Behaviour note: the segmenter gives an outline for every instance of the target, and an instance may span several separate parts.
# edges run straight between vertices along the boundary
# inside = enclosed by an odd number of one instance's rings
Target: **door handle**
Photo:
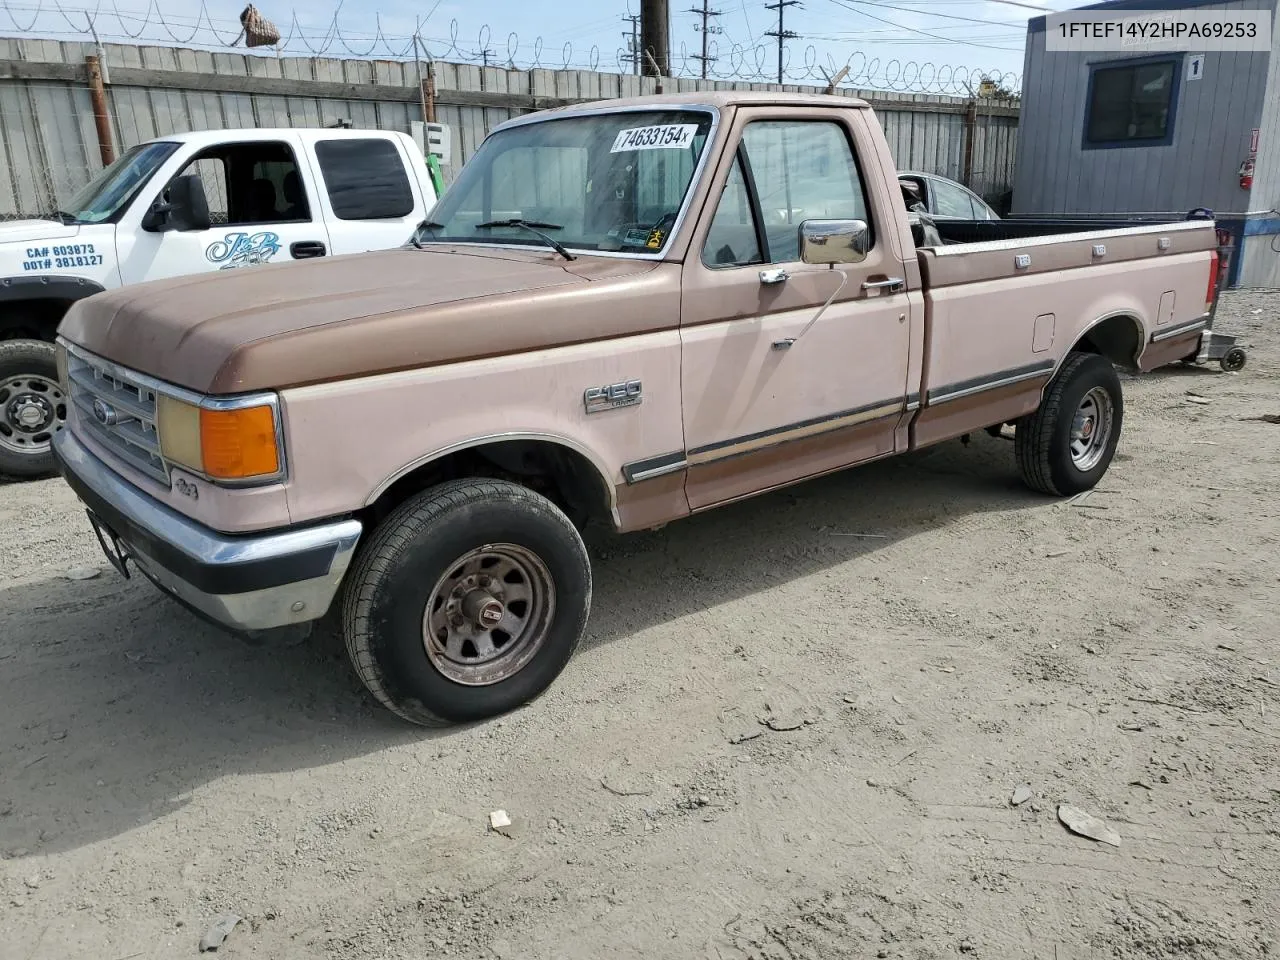
[[[768,285],[772,285],[781,283],[789,279],[789,275],[784,268],[776,268],[774,269],[762,270],[758,273],[761,284]]]
[[[326,255],[326,248],[324,243],[317,241],[299,241],[290,245],[290,255],[295,259],[304,259],[309,258],[322,257]]]
[[[875,281],[864,281],[861,286],[863,291],[882,289],[888,289],[893,292],[904,285],[903,278],[891,277],[883,280]]]

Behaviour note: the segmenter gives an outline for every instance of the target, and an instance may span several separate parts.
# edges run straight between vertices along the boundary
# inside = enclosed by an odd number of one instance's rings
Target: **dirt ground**
[[[1119,455],[1097,492],[1075,505],[1043,499],[1020,487],[1009,443],[986,436],[863,468],[595,548],[597,586],[588,642],[547,696],[503,720],[436,733],[409,728],[370,704],[331,634],[291,647],[252,648],[194,620],[143,582],[121,580],[105,565],[75,499],[59,479],[0,487],[0,956],[7,960],[167,960],[195,955],[207,926],[224,911],[243,917],[218,956],[273,958],[771,958],[1252,958],[1280,953],[1280,494],[1280,426],[1259,418],[1280,413],[1280,294],[1229,295],[1218,326],[1253,344],[1242,374],[1173,368],[1126,382],[1127,414]],[[1056,819],[1060,801],[1102,817],[1122,838],[1117,848],[1070,834]],[[509,837],[488,830],[488,813],[502,808],[515,820]],[[94,580],[66,579],[85,565],[102,569]],[[1034,797],[1016,808],[1010,795],[1025,783]]]

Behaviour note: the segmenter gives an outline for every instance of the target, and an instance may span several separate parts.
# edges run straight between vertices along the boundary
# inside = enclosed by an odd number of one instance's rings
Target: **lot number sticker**
[[[611,153],[629,151],[659,149],[675,149],[689,146],[698,128],[697,124],[670,124],[626,129],[619,131],[611,148]]]

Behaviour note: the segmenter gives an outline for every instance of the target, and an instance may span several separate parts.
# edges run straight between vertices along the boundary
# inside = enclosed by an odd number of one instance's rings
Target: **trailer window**
[[[1094,65],[1090,76],[1084,148],[1127,146],[1165,145],[1171,142],[1177,95],[1179,60],[1167,58],[1160,60],[1148,60]]]

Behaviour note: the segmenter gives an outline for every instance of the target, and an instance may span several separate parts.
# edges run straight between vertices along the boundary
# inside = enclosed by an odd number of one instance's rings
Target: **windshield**
[[[134,146],[101,172],[71,198],[61,212],[71,219],[83,223],[101,223],[112,219],[178,147],[176,142],[153,142]]]
[[[485,141],[415,235],[417,242],[445,241],[546,246],[547,242],[530,231],[535,228],[571,250],[655,254],[664,249],[701,157],[713,119],[707,110],[664,110],[621,112],[549,120],[517,126],[494,134]]]

